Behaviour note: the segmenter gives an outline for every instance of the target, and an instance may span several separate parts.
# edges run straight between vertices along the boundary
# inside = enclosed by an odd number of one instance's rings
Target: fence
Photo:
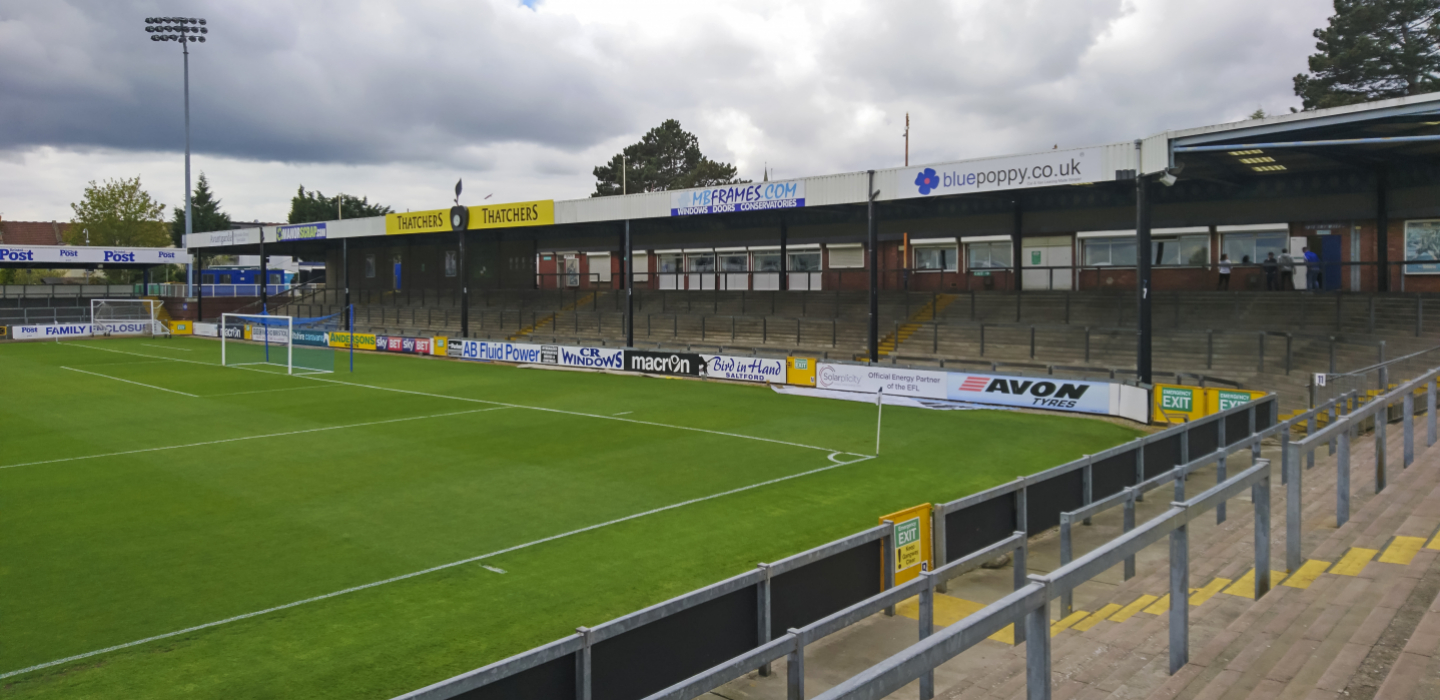
[[[128,295],[143,296],[181,297],[190,298],[202,294],[206,297],[260,297],[261,284],[205,284],[201,285],[185,284],[167,284],[153,283],[147,286],[142,284],[127,285]],[[285,293],[302,286],[297,284],[265,284],[266,294],[275,295]]]
[[[619,700],[698,694],[756,668],[765,673],[770,662],[791,655],[791,669],[803,669],[804,646],[927,588],[924,584],[893,587],[888,563],[894,527],[882,525],[617,619],[403,696],[407,700],[438,700],[463,695],[467,700],[511,697]],[[1275,432],[1279,405],[1273,395],[984,491],[934,508],[934,571],[925,578],[935,586],[995,552],[1010,548],[1023,558],[1025,537],[1058,525],[1062,514],[1164,476],[1191,462],[1190,455],[1242,449]]]
[[[67,323],[89,323],[92,317],[89,306],[69,306],[67,307],[38,307],[0,308],[0,325],[56,324]]]
[[[1269,591],[1270,529],[1269,485],[1272,464],[1259,459],[1250,468],[1232,478],[1217,470],[1218,485],[1183,502],[1183,469],[1175,469],[1177,499],[1169,510],[1137,528],[1133,523],[1134,490],[1128,490],[1093,509],[1083,508],[1062,515],[1062,567],[1044,576],[1031,575],[1029,585],[818,696],[817,700],[865,700],[880,698],[925,675],[1007,624],[1025,624],[1028,633],[1026,680],[1029,699],[1049,700],[1051,671],[1048,601],[1060,597],[1063,611],[1070,603],[1068,595],[1076,586],[1117,565],[1124,565],[1126,579],[1133,575],[1133,556],[1165,535],[1170,538],[1170,598],[1178,602],[1189,595],[1188,537],[1187,524],[1212,508],[1223,521],[1225,501],[1250,488],[1254,505],[1254,594],[1257,599]],[[1366,403],[1364,397],[1353,392],[1333,398],[1325,404],[1245,439],[1258,447],[1258,441],[1273,432],[1280,438],[1281,477],[1286,489],[1285,563],[1289,571],[1298,571],[1303,562],[1300,522],[1304,504],[1302,483],[1306,468],[1313,467],[1315,450],[1326,449],[1337,456],[1336,526],[1345,524],[1349,516],[1351,438],[1368,425],[1375,429],[1376,493],[1384,489],[1389,462],[1386,453],[1386,427],[1395,404],[1400,403],[1404,469],[1414,462],[1415,397],[1423,389],[1428,417],[1427,447],[1436,444],[1436,388],[1440,369],[1429,369],[1417,378]],[[1127,506],[1124,535],[1073,561],[1066,524],[1118,503]],[[1173,675],[1188,662],[1188,605],[1169,606],[1169,670]],[[1321,414],[1330,418],[1329,425],[1293,443],[1289,435],[1303,423],[1310,429]],[[921,698],[930,698],[922,681]],[[1216,425],[1229,426],[1229,419]]]
[[[1419,374],[1427,368],[1440,365],[1440,345],[1388,360],[1385,357],[1386,341],[1378,341],[1378,359],[1376,363],[1353,371],[1342,373],[1334,373],[1334,354],[1332,349],[1330,372],[1313,378],[1310,386],[1311,404],[1345,394],[1357,392],[1361,394],[1384,392],[1391,388],[1390,377],[1411,376]]]
[[[101,298],[128,298],[136,296],[136,285],[122,284],[58,284],[54,285],[0,285],[0,299],[39,299],[43,300]]]

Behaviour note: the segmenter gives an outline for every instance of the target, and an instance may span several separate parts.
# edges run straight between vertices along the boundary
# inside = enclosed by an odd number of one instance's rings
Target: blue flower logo
[[[915,180],[915,184],[918,188],[921,195],[928,195],[933,190],[939,188],[940,180],[937,174],[933,168],[926,168],[918,174]]]

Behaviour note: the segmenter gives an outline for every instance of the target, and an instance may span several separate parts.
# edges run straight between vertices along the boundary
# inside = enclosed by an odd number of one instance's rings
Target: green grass
[[[358,355],[355,374],[326,375],[358,386],[218,366],[218,343],[184,338],[0,345],[0,415],[5,435],[0,461],[0,674],[395,577],[697,498],[826,467],[832,452],[873,453],[875,410],[870,404],[781,396],[761,387],[551,371],[400,356]],[[426,685],[752,568],[876,524],[879,515],[920,503],[950,500],[1130,439],[1139,433],[1104,421],[995,411],[949,412],[887,407],[882,456],[601,527],[478,561],[6,678],[0,690],[5,697],[385,698]]]

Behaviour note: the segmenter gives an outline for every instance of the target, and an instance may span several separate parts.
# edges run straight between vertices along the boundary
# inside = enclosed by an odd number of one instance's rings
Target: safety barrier
[[[901,586],[893,586],[893,576],[877,576],[876,566],[893,553],[893,525],[878,526],[606,623],[402,696],[406,700],[439,700],[443,698],[581,698],[637,700],[648,697],[680,697],[694,688],[714,687],[755,669],[767,674],[770,662],[791,656],[792,687],[803,687],[804,646],[933,586],[943,589],[945,581],[1006,550],[1023,560],[1025,537],[1058,525],[1062,513],[1174,472],[1178,466],[1192,471],[1190,455],[1253,448],[1261,437],[1277,433],[1278,402],[1272,395],[980,493],[937,506],[934,511],[934,572]],[[1017,626],[1016,641],[1030,634]],[[979,639],[1004,628],[1003,623]],[[1029,602],[1033,592],[1018,599]]]
[[[1134,575],[1134,555],[1147,546],[1169,536],[1170,601],[1184,601],[1189,594],[1188,524],[1207,511],[1217,510],[1217,520],[1224,520],[1224,503],[1250,489],[1254,510],[1254,598],[1260,598],[1270,590],[1270,497],[1271,461],[1262,459],[1228,480],[1220,467],[1216,485],[1189,500],[1181,500],[1185,475],[1202,464],[1223,459],[1228,447],[1172,470],[1177,496],[1165,513],[1137,527],[1133,521],[1133,504],[1140,490],[1129,488],[1111,497],[1061,514],[1062,566],[1047,575],[1030,575],[1030,584],[817,696],[817,700],[866,700],[882,698],[926,674],[1008,624],[1024,625],[1027,631],[1026,668],[1027,697],[1033,700],[1049,700],[1051,669],[1048,603],[1060,597],[1063,616],[1072,606],[1068,596],[1076,587],[1112,567],[1124,565],[1126,579]],[[1286,490],[1286,560],[1289,571],[1297,571],[1303,562],[1300,518],[1303,507],[1303,463],[1313,466],[1313,452],[1324,447],[1337,456],[1337,521],[1343,525],[1349,517],[1349,457],[1351,437],[1368,424],[1374,427],[1377,463],[1375,491],[1384,489],[1388,462],[1385,452],[1385,428],[1393,405],[1401,404],[1400,423],[1404,432],[1402,469],[1414,462],[1415,395],[1423,389],[1428,413],[1427,447],[1436,443],[1436,390],[1440,369],[1432,369],[1371,401],[1354,392],[1333,398],[1328,403],[1230,444],[1230,448],[1248,446],[1258,454],[1259,441],[1273,435],[1280,439],[1280,471]],[[1069,544],[1069,524],[1119,504],[1127,508],[1123,535],[1076,559]],[[1169,670],[1172,675],[1189,662],[1188,604],[1169,605]],[[1291,432],[1322,414],[1333,418],[1328,425],[1292,443]],[[934,694],[922,681],[920,698],[927,700]]]

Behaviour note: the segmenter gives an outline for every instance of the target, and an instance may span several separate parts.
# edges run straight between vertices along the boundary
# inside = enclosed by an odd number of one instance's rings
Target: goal
[[[284,368],[287,374],[308,373],[328,373],[334,371],[334,352],[323,340],[320,345],[311,344],[308,336],[297,332],[297,318],[281,315],[224,313],[219,328],[223,366],[267,365]]]
[[[163,303],[157,300],[145,299],[92,299],[90,319],[92,335],[106,336],[120,335],[169,336],[169,331],[158,316]]]

